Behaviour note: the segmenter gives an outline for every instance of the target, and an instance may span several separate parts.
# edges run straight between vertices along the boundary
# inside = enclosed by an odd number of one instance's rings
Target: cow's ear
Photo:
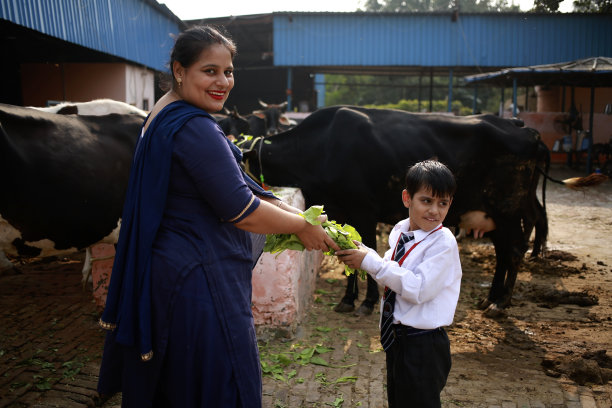
[[[279,123],[286,126],[290,126],[291,124],[289,118],[284,115],[280,115],[279,119]]]
[[[265,119],[265,112],[260,110],[255,110],[257,111],[253,111],[252,114],[260,118]]]

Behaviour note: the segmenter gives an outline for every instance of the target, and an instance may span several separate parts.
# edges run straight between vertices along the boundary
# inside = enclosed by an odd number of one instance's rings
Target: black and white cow
[[[4,253],[16,256],[46,256],[63,254],[86,248],[98,242],[116,242],[134,147],[146,113],[132,110],[127,115],[115,101],[106,102],[106,111],[97,109],[94,114],[89,108],[99,104],[85,103],[83,109],[76,103],[78,112],[61,114],[45,112],[46,109],[36,109],[0,104],[0,182],[4,192],[0,197],[0,250],[5,260]],[[124,114],[104,114],[118,109]],[[86,261],[84,268],[85,275],[90,264]]]
[[[347,106],[335,106],[315,111],[293,129],[267,138],[263,144],[258,140],[252,150],[245,153],[245,159],[256,180],[261,173],[269,185],[300,187],[308,205],[323,204],[330,219],[353,225],[360,233],[366,246],[376,249],[376,223],[394,224],[408,215],[400,200],[407,168],[418,161],[435,158],[449,166],[457,178],[458,188],[445,223],[449,226],[459,226],[488,233],[494,244],[497,262],[495,276],[487,299],[481,303],[487,315],[493,316],[510,304],[518,267],[527,249],[528,238],[535,226],[537,246],[543,245],[547,230],[546,213],[535,195],[540,174],[536,168],[544,166],[548,157],[548,150],[535,130],[522,127],[522,122],[489,115],[461,117],[438,114],[414,114],[393,110],[381,110]],[[357,294],[356,278],[353,274],[349,279],[346,293],[335,311],[348,312],[353,310]],[[369,277],[366,298],[357,312],[370,313],[378,298],[377,283]]]

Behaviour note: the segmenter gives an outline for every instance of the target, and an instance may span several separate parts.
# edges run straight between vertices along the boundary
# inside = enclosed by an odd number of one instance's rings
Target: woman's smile
[[[218,91],[214,90],[216,91],[207,91],[208,93],[213,99],[218,100],[223,100],[225,96],[226,92],[224,91]]]

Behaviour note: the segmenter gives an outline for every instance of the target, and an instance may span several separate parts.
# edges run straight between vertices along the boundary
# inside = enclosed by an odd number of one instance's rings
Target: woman
[[[106,306],[100,324],[111,331],[106,339],[98,389],[103,396],[122,391],[122,407],[261,407],[261,375],[251,307],[252,247],[250,233],[295,233],[309,250],[339,249],[320,226],[310,225],[297,214],[298,210],[285,204],[260,188],[240,170],[241,153],[227,139],[210,114],[221,110],[234,84],[232,60],[237,49],[230,40],[211,27],[193,27],[178,36],[169,61],[173,77],[172,89],[158,101],[144,124],[132,166],[119,239]]]

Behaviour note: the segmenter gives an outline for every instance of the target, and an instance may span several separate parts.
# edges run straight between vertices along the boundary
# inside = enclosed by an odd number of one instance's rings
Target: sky
[[[255,14],[261,14],[282,11],[307,11],[330,12],[352,12],[363,6],[363,1],[359,0],[156,0],[160,3],[166,4],[169,9],[182,20]],[[516,5],[517,1],[523,11],[529,10],[533,5],[533,0],[514,0]],[[561,11],[567,12],[571,11],[571,0],[564,0],[561,6]],[[513,0],[508,0],[510,4]]]

